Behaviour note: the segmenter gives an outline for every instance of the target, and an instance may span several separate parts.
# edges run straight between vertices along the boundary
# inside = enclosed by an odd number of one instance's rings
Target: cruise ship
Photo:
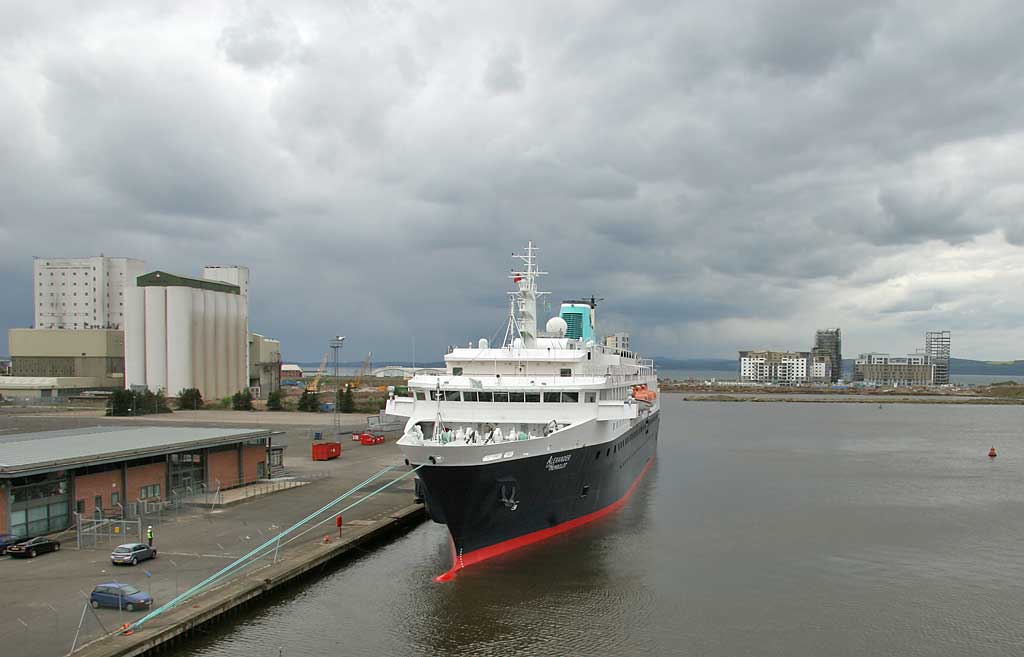
[[[517,265],[511,272],[508,326],[501,346],[491,346],[486,338],[468,346],[448,349],[443,375],[416,375],[409,381],[408,396],[391,396],[386,413],[408,418],[399,444],[408,465],[418,466],[416,488],[433,521],[447,525],[452,541],[453,565],[438,581],[450,580],[457,571],[494,556],[580,526],[619,508],[642,479],[656,453],[660,404],[654,363],[625,348],[607,345],[596,335],[596,299],[563,301],[558,315],[547,320],[544,332],[537,329],[538,298],[548,293],[538,291],[537,249],[530,242],[524,254],[513,256]]]

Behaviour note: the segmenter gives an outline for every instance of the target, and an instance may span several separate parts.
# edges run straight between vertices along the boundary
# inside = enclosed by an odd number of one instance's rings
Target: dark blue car
[[[23,538],[10,534],[0,533],[0,556],[5,555],[7,547],[8,547],[24,540]]]
[[[110,607],[117,609],[123,609],[130,612],[139,609],[149,608],[152,604],[151,596],[132,585],[118,582],[110,582],[95,586],[90,596],[90,603],[93,608]]]

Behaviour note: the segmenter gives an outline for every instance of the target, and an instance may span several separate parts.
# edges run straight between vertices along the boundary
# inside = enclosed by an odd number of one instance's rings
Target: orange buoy
[[[325,534],[323,537],[323,543],[325,543],[326,544],[331,542],[331,540],[330,536]]]
[[[995,458],[997,455],[996,449],[994,447],[991,447],[987,455],[991,458]]]

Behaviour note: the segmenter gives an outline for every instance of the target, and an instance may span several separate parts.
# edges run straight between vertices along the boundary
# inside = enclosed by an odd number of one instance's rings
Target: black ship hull
[[[452,569],[437,579],[445,580],[466,566],[579,526],[614,510],[623,504],[648,467],[656,452],[659,416],[656,412],[637,423],[614,441],[526,458],[471,466],[426,465],[417,471],[420,490],[432,519],[448,526],[452,539],[454,555]]]

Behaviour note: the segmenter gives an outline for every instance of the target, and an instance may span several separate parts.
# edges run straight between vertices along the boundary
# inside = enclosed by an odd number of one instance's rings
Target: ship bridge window
[[[426,399],[426,395],[425,391],[417,390],[415,392],[414,390],[415,399],[423,401],[427,400]]]
[[[585,403],[596,403],[596,392],[585,392]]]
[[[454,390],[443,391],[445,401],[461,401],[461,396],[460,391]]]
[[[493,394],[490,392],[481,392],[483,391],[477,393],[477,401],[482,402],[489,402],[493,401]]]
[[[528,403],[540,403],[540,393],[525,393],[525,401]]]
[[[453,367],[453,368],[452,372],[454,376],[461,376],[463,373],[463,368],[461,367]]]
[[[560,392],[544,392],[544,403],[560,403]]]
[[[571,377],[572,375],[572,369],[570,368],[561,368],[560,371],[560,377]]]
[[[509,392],[509,402],[523,402],[525,401],[523,392]]]
[[[475,391],[462,391],[463,401],[474,402],[478,401],[477,397],[478,393]]]
[[[438,401],[439,397],[439,391],[435,390],[431,390],[430,393],[430,400],[433,401]]]
[[[579,392],[561,392],[561,403],[578,403],[579,399]]]
[[[494,399],[492,400],[495,402],[509,402],[509,392],[494,392],[493,395]]]

